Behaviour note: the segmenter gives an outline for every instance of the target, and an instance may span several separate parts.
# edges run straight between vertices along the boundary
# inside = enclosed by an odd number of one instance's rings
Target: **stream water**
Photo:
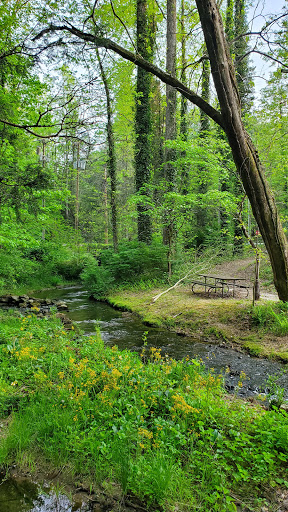
[[[69,308],[68,316],[88,335],[95,333],[95,326],[99,325],[103,341],[110,346],[116,345],[121,349],[127,349],[140,352],[143,347],[143,338],[144,332],[148,347],[156,347],[161,349],[162,356],[166,354],[176,359],[181,359],[189,355],[190,358],[201,358],[207,367],[214,368],[218,374],[228,367],[230,371],[226,375],[226,390],[233,392],[237,386],[240,374],[243,370],[247,378],[243,381],[243,387],[237,392],[241,396],[251,396],[267,391],[267,380],[270,375],[279,375],[277,385],[286,389],[288,395],[288,373],[285,369],[285,365],[264,359],[256,358],[208,341],[201,341],[196,337],[184,337],[163,329],[145,326],[138,317],[130,313],[118,311],[105,303],[90,300],[88,292],[78,287],[64,288],[44,291],[37,295],[41,298],[60,299],[66,302]]]
[[[220,345],[213,344],[209,341],[201,341],[196,337],[184,337],[163,329],[146,326],[133,314],[116,310],[105,303],[90,300],[88,292],[78,287],[69,287],[60,289],[48,290],[36,294],[40,298],[61,299],[67,303],[69,310],[67,314],[81,329],[87,335],[95,333],[95,326],[99,325],[103,341],[110,346],[117,344],[120,349],[127,349],[140,352],[143,347],[143,340],[144,332],[148,347],[155,347],[160,348],[163,355],[167,354],[177,359],[181,359],[189,355],[190,358],[201,358],[207,367],[214,368],[216,373],[224,372],[228,366],[230,371],[226,375],[226,387],[228,391],[233,392],[237,386],[242,370],[246,375],[242,388],[236,392],[241,396],[254,396],[261,392],[271,392],[266,385],[269,375],[278,375],[277,385],[285,389],[288,399],[288,374],[284,365],[267,360],[251,357]],[[48,486],[40,487],[28,479],[11,478],[7,480],[0,475],[0,512],[85,512],[89,510],[88,505],[72,502],[63,493],[56,493]]]
[[[92,509],[85,503],[72,501],[62,492],[53,490],[49,484],[40,485],[34,482],[30,478],[20,477],[5,478],[5,475],[0,475],[0,512],[87,512]]]

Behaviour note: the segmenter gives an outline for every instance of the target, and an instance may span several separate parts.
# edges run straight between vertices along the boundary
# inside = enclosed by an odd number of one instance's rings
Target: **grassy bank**
[[[37,319],[33,314],[23,318],[1,312],[0,333],[0,406],[2,425],[8,425],[2,436],[0,448],[0,465],[29,463],[31,468],[45,462],[69,472],[74,481],[84,478],[90,480],[91,488],[101,484],[108,489],[112,482],[119,482],[123,496],[133,493],[155,510],[176,511],[236,511],[236,504],[242,505],[242,510],[259,510],[265,504],[272,510],[280,490],[287,486],[288,438],[288,417],[284,411],[265,411],[259,406],[255,406],[225,395],[221,378],[207,372],[197,360],[178,362],[162,358],[156,349],[147,352],[144,343],[141,357],[133,353],[104,347],[99,335],[81,338],[72,331],[67,333],[56,319]]]
[[[186,335],[195,335],[204,340],[215,340],[247,351],[254,355],[288,361],[288,318],[287,305],[280,302],[259,301],[254,308],[250,300],[241,300],[230,298],[207,298],[192,294],[190,287],[183,286],[173,290],[159,298],[156,302],[152,304],[152,298],[163,290],[159,289],[145,290],[117,290],[109,295],[108,302],[113,306],[135,312],[148,324],[167,328]]]

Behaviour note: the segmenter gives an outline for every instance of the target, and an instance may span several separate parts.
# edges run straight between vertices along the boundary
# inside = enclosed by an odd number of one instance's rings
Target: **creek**
[[[109,346],[117,345],[121,349],[127,349],[139,352],[143,349],[144,338],[148,347],[160,348],[162,355],[168,355],[176,359],[181,359],[187,356],[191,358],[200,358],[208,368],[214,368],[215,372],[219,374],[229,368],[229,373],[225,373],[226,389],[232,393],[237,387],[241,372],[245,373],[246,377],[241,388],[236,390],[239,396],[255,396],[260,392],[269,393],[274,391],[266,385],[268,377],[278,375],[277,386],[285,389],[287,397],[288,389],[288,373],[283,364],[276,362],[251,356],[226,347],[224,344],[215,344],[208,340],[201,341],[195,336],[185,337],[164,329],[147,326],[134,314],[117,310],[103,302],[99,302],[89,299],[89,292],[78,287],[67,287],[59,289],[48,290],[37,294],[39,298],[47,298],[65,301],[69,308],[67,315],[74,322],[78,324],[80,328],[87,336],[95,333],[95,326],[99,326],[104,343]]]

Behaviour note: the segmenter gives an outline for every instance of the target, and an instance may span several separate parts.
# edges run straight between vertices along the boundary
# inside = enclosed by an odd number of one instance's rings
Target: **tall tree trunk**
[[[263,170],[256,150],[244,127],[241,116],[241,106],[235,73],[225,38],[221,17],[215,0],[196,0],[210,61],[212,74],[222,114],[225,130],[232,152],[234,160],[252,208],[253,213],[268,251],[274,275],[274,281],[280,300],[288,301],[288,248],[287,243],[272,194],[265,179]]]
[[[246,13],[245,0],[234,0],[234,33],[233,37],[236,39],[233,45],[233,52],[235,55],[235,66],[236,76],[241,103],[241,108],[243,113],[248,112],[252,99],[252,95],[251,76],[249,64],[248,48],[247,37],[241,37],[242,34],[248,31],[248,27],[246,19]],[[242,229],[236,218],[234,221],[234,240],[233,255],[239,255],[243,254],[244,244]],[[243,197],[243,190],[240,181],[236,181],[234,187],[234,194],[240,198],[239,206],[241,201],[241,194]]]
[[[185,21],[185,0],[181,0],[181,79],[184,84],[187,85],[187,77],[186,68],[187,64],[186,55],[186,44]],[[187,99],[181,94],[180,121],[180,135],[182,141],[187,142],[188,138],[188,122],[187,117],[188,103]],[[182,165],[181,174],[181,193],[184,195],[188,194],[189,188],[189,177],[188,166],[185,162],[186,152],[185,150],[181,152]]]
[[[197,208],[196,215],[196,225],[197,229],[196,244],[197,247],[201,247],[206,241],[207,213],[207,211],[202,208]],[[210,67],[209,60],[204,58],[202,65],[201,95],[205,101],[209,102],[210,98]],[[209,117],[200,109],[200,138],[204,139],[207,135],[210,125],[209,121]],[[206,176],[208,171],[204,167],[200,167],[198,177],[199,175],[199,181],[198,192],[201,194],[205,194],[208,189]],[[204,52],[204,57],[207,56]]]
[[[167,0],[167,21],[166,44],[166,72],[173,76],[176,76],[176,0]],[[175,88],[167,84],[166,87],[166,116],[165,139],[167,141],[174,140],[176,137],[176,121],[177,99],[177,92]],[[175,149],[166,148],[165,153],[165,177],[168,183],[168,189],[172,191],[175,187],[175,167],[172,162],[175,161]]]
[[[151,74],[140,68],[137,68],[136,103],[135,126],[136,137],[135,146],[135,171],[136,191],[149,198],[149,192],[148,188],[151,180],[151,146],[150,142],[151,136],[151,108],[150,103],[151,81]],[[137,52],[145,59],[150,60],[151,52],[148,42],[151,37],[149,37],[149,27],[147,9],[147,0],[137,0]],[[150,208],[145,202],[137,204],[138,220],[138,240],[150,244],[152,237],[152,229],[151,218],[149,214]]]
[[[46,164],[45,142],[43,142],[42,145],[42,165],[43,169],[45,168]],[[46,231],[44,227],[42,229],[42,240],[45,240],[46,235]],[[42,200],[42,208],[45,208],[45,197],[43,197]]]
[[[78,141],[77,145],[76,158],[76,182],[75,201],[75,217],[74,226],[77,236],[79,225],[79,169],[80,149],[80,144]]]
[[[239,19],[236,22],[236,13],[238,9],[234,4],[239,0],[227,0],[226,14],[225,27],[225,33],[231,55],[234,54],[235,49],[234,38],[236,35],[240,35],[239,28],[240,28]],[[233,242],[233,256],[240,256],[243,254],[244,244],[242,228],[240,224],[237,216],[235,216],[233,220],[233,229],[234,233]],[[238,199],[238,210],[242,203],[243,192],[243,188],[239,179],[235,179],[234,175],[230,173],[230,181],[232,185],[234,194]],[[226,218],[224,214],[224,218],[220,216],[221,221]],[[227,185],[223,182],[222,187],[224,187]],[[239,33],[235,33],[237,27]],[[234,6],[235,8],[235,16],[234,13]],[[241,93],[239,90],[240,96],[241,98]]]
[[[167,21],[166,44],[166,72],[175,77],[176,75],[176,0],[167,0]],[[177,99],[177,90],[168,84],[166,86],[166,108],[165,131],[165,141],[175,140],[176,136],[176,121]],[[168,185],[168,191],[172,191],[175,190],[176,180],[176,172],[174,162],[176,159],[176,150],[173,148],[166,148],[165,149],[165,168],[164,166],[165,179]],[[169,246],[168,255],[168,266],[169,276],[171,273],[171,265],[172,245],[175,234],[175,227],[171,214],[168,209],[164,214],[163,243]]]
[[[97,48],[97,56],[100,69],[101,77],[104,85],[106,98],[107,124],[107,131],[108,153],[108,173],[110,178],[110,182],[111,190],[110,194],[111,215],[112,227],[113,247],[116,252],[118,248],[118,234],[117,211],[116,198],[117,184],[117,180],[116,176],[117,172],[116,163],[115,147],[113,127],[112,116],[112,109],[110,93],[107,77]]]
[[[235,55],[235,64],[236,76],[241,102],[242,113],[246,113],[249,112],[253,97],[252,75],[251,68],[249,61],[250,57],[249,50],[249,45],[247,41],[247,37],[241,37],[241,35],[249,31],[246,16],[246,4],[245,0],[235,0],[234,27],[234,35],[235,41],[233,45],[233,52]]]
[[[226,12],[225,25],[225,29],[226,39],[227,39],[230,50],[231,54],[232,52],[232,42],[234,38],[234,19],[233,14],[234,0],[227,0]]]
[[[105,245],[108,246],[109,244],[109,224],[108,219],[109,221],[108,210],[108,197],[107,170],[105,166],[104,173],[104,222],[105,220],[104,229]]]

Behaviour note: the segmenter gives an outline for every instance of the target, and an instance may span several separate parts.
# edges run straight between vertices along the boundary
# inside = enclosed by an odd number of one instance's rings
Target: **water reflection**
[[[55,493],[49,486],[45,485],[41,487],[37,484],[26,478],[6,478],[0,475],[0,512],[88,512],[89,509],[87,504],[83,504],[71,503],[68,497],[61,493]]]

